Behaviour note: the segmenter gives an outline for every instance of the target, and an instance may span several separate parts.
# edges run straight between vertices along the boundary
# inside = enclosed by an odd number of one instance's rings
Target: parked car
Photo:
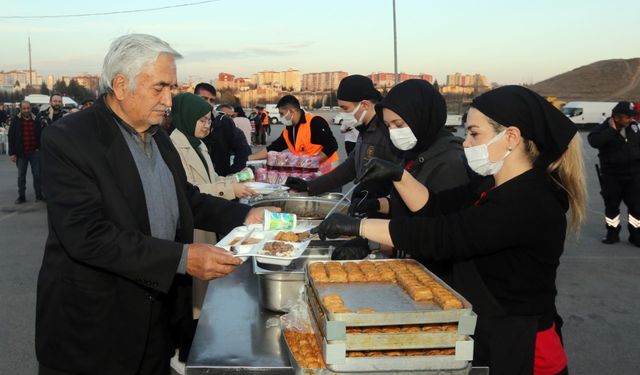
[[[276,124],[280,123],[280,118],[278,110],[276,107],[276,104],[266,104],[265,106],[265,110],[267,111],[269,118],[270,123],[272,124]]]

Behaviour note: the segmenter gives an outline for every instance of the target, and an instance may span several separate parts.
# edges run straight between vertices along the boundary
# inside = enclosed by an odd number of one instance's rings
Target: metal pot
[[[282,266],[258,263],[255,257],[253,259],[254,272],[258,278],[258,291],[260,304],[267,309],[276,312],[286,312],[291,305],[296,301],[305,283],[305,265],[311,261],[318,260],[326,260],[330,259],[331,246],[325,246],[321,247],[309,247],[303,256],[295,260],[289,266]]]
[[[283,212],[293,213],[296,214],[299,220],[322,220],[338,201],[335,197],[341,197],[335,193],[329,197],[333,199],[323,197],[296,196],[267,198],[257,201],[251,203],[252,206],[256,207],[273,206],[281,208]],[[348,214],[349,203],[347,199],[341,202],[334,212]]]

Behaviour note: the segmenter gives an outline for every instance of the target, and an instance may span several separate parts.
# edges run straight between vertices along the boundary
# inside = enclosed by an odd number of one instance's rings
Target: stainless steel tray
[[[339,294],[347,307],[353,310],[365,308],[372,308],[375,312],[362,314],[354,313],[334,313],[327,310],[321,302],[320,306],[329,321],[344,321],[346,326],[374,326],[443,323],[462,323],[465,328],[465,334],[472,334],[475,327],[476,316],[472,311],[472,307],[470,303],[422,265],[414,260],[406,260],[419,265],[434,279],[454,294],[463,304],[463,309],[447,310],[442,310],[439,305],[431,302],[416,302],[397,283],[379,283],[375,282],[357,283],[315,283],[307,271],[307,279],[320,303],[324,295],[333,294]],[[391,260],[372,260],[372,262],[382,262]],[[467,333],[469,329],[468,325],[472,326],[471,332]],[[341,261],[341,263],[354,262],[352,261]]]
[[[295,357],[292,352],[284,334],[281,334],[281,337],[284,343],[285,348],[295,375],[324,375],[335,374],[335,373],[325,368],[323,369],[316,369],[302,368],[298,362],[296,361]]]
[[[344,372],[373,373],[387,372],[395,374],[401,374],[405,373],[416,374],[416,373],[434,375],[468,375],[471,369],[471,363],[467,361],[458,361],[450,359],[453,356],[423,356],[405,357],[400,356],[396,357],[369,357],[347,358],[343,364],[327,364],[327,369],[340,373]]]
[[[468,375],[471,369],[471,365],[469,362],[459,361],[460,363],[448,361],[442,358],[430,358],[425,361],[425,357],[390,357],[378,360],[371,358],[348,358],[344,364],[336,365],[327,365],[327,368],[321,369],[310,369],[302,368],[297,362],[291,351],[284,335],[281,335],[288,356],[295,375],[330,375],[347,372],[357,373],[359,375],[379,375],[386,372],[391,374],[408,375],[424,374],[433,375]],[[399,361],[388,361],[387,358],[395,358]],[[458,368],[463,362],[466,363],[466,367]],[[405,362],[411,362],[410,366]],[[416,363],[412,360],[417,358]]]
[[[336,343],[344,343],[346,350],[350,351],[422,349],[445,348],[455,347],[458,342],[469,340],[469,336],[455,331],[422,332],[410,333],[380,333],[376,334],[366,333],[361,333],[355,334],[346,332],[346,327],[344,322],[333,322],[327,321],[323,310],[319,307],[319,303],[315,294],[307,284],[306,292],[312,316],[315,320],[316,325],[329,344]]]
[[[422,349],[445,348],[454,347],[457,341],[466,341],[468,336],[459,335],[455,332],[424,332],[420,333],[391,333],[369,334],[346,334],[346,349],[355,351],[378,350],[411,349]]]

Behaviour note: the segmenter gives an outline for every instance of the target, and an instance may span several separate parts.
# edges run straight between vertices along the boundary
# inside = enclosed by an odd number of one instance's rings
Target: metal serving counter
[[[252,262],[247,261],[230,275],[210,282],[190,354],[187,363],[187,375],[240,373],[249,374],[294,374],[283,342],[280,338],[280,327],[266,328],[266,320],[281,315],[268,311],[260,306],[258,296],[258,279],[253,273]],[[470,375],[489,375],[487,368],[472,368]]]

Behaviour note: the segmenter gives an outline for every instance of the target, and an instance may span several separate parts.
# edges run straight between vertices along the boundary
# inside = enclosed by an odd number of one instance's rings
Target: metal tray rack
[[[347,346],[347,341],[328,341],[323,331],[322,324],[327,322],[325,318],[318,318],[318,306],[314,296],[308,294],[311,324],[317,339],[320,343],[320,347],[327,365],[327,369],[317,370],[301,369],[293,358],[291,362],[297,374],[325,374],[357,372],[359,374],[374,374],[387,373],[412,375],[418,372],[423,374],[438,375],[468,375],[471,369],[471,361],[473,354],[473,341],[469,339],[455,344],[456,355],[434,356],[364,357],[352,358],[346,356]],[[310,289],[307,284],[307,293],[314,293]]]
[[[427,270],[423,268],[431,276],[448,289],[463,302],[463,309],[455,310],[443,310],[436,304],[413,301],[400,286],[394,283],[321,283],[315,284],[309,274],[307,266],[306,281],[306,291],[314,327],[320,332],[323,342],[322,346],[324,358],[330,370],[338,372],[362,372],[391,371],[395,373],[402,372],[422,371],[435,374],[466,374],[470,371],[473,354],[473,340],[468,336],[474,333],[477,316],[472,312],[470,303]],[[347,334],[347,327],[426,324],[432,323],[458,323],[458,331],[406,333],[356,334]],[[436,356],[364,357],[347,357],[346,351],[426,349],[431,348],[455,348],[455,355]],[[347,306],[353,309],[372,307],[375,312],[362,314],[350,313],[334,314],[328,311],[320,301],[321,295],[339,293]]]
[[[460,345],[461,352],[472,350],[472,343],[466,343],[471,340],[468,335],[460,332],[460,327],[455,331],[418,332],[412,333],[401,332],[395,333],[347,333],[345,323],[327,320],[315,294],[308,285],[306,291],[312,315],[318,328],[329,344],[344,344],[346,351],[389,350],[451,348]]]

